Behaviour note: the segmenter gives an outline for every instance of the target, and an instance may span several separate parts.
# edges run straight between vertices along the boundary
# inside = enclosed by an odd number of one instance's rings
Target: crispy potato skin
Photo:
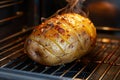
[[[89,19],[82,16],[78,14],[74,13],[65,13],[67,14],[58,15],[54,17],[47,20],[40,25],[36,27],[35,28],[32,33],[27,39],[25,43],[25,50],[28,55],[35,61],[43,65],[52,66],[60,65],[63,64],[71,62],[77,59],[78,59],[84,55],[94,47],[96,39],[96,30],[93,24]]]

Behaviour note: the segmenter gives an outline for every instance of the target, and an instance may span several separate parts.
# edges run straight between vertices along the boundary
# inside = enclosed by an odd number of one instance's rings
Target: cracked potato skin
[[[77,59],[78,59],[84,55],[94,47],[96,39],[96,30],[92,22],[87,18],[75,13],[66,13],[64,14],[58,15],[51,18],[47,20],[40,25],[34,28],[33,32],[32,33],[28,38],[25,43],[25,50],[28,55],[35,61],[43,65],[52,66],[54,66],[59,65],[71,62]]]

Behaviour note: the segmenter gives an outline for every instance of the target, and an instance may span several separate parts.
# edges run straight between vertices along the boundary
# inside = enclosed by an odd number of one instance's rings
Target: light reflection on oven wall
[[[89,17],[93,22],[96,26],[104,26],[115,27],[119,27],[120,23],[119,24],[120,18],[120,13],[119,8],[120,6],[117,4],[120,4],[119,0],[114,1],[114,0],[109,1],[111,0],[90,0],[92,1],[88,0],[90,1],[86,3],[87,5],[86,6],[89,12]]]

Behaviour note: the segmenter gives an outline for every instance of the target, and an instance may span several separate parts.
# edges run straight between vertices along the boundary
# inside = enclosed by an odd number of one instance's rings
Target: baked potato
[[[35,27],[32,33],[27,39],[25,43],[25,49],[26,53],[30,56],[30,58],[39,63],[43,65],[52,66],[60,65],[62,64],[69,63],[77,59],[78,59],[89,52],[94,46],[96,41],[96,29],[93,24],[88,18],[84,17],[79,14],[75,13],[64,13],[66,14],[57,15],[45,21],[41,24],[40,25]]]

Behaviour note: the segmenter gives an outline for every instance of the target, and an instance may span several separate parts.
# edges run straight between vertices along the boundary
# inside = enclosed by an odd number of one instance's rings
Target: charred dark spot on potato
[[[40,31],[41,29],[42,28],[37,29]]]
[[[85,27],[83,24],[82,27]]]
[[[33,53],[35,53],[35,57],[36,56],[39,58],[44,58],[42,57],[46,58],[49,56],[45,55],[37,50]]]
[[[70,31],[66,30],[67,33]]]
[[[66,32],[65,31],[63,28],[60,28],[59,27],[58,32],[62,34]]]
[[[65,41],[63,40],[59,41],[62,43]]]
[[[61,24],[62,23],[58,21],[57,24]]]
[[[70,37],[70,34],[67,34],[68,37]]]
[[[77,30],[74,26],[74,30],[77,31]]]
[[[73,48],[74,47],[73,44],[71,44],[67,47],[69,48]]]
[[[94,37],[90,36],[90,40],[94,39],[92,38]]]
[[[82,32],[85,36],[86,32],[85,31]]]
[[[78,34],[79,38],[81,35],[82,34]]]
[[[38,36],[40,35],[39,33]]]
[[[46,25],[45,27],[44,25],[44,29],[46,29],[50,27]]]
[[[35,51],[35,55],[38,57],[42,57],[43,56],[39,51]]]
[[[55,33],[54,36],[58,38],[59,38],[59,34],[57,33]]]
[[[84,31],[82,31],[82,35],[86,35],[87,33]]]
[[[87,41],[91,39],[90,38],[89,35],[86,39]]]
[[[48,44],[45,44],[45,46],[48,46]]]
[[[55,28],[60,34],[64,34],[65,32],[65,30],[58,25],[56,25]]]
[[[57,30],[61,27],[58,25],[56,25],[55,28]]]

